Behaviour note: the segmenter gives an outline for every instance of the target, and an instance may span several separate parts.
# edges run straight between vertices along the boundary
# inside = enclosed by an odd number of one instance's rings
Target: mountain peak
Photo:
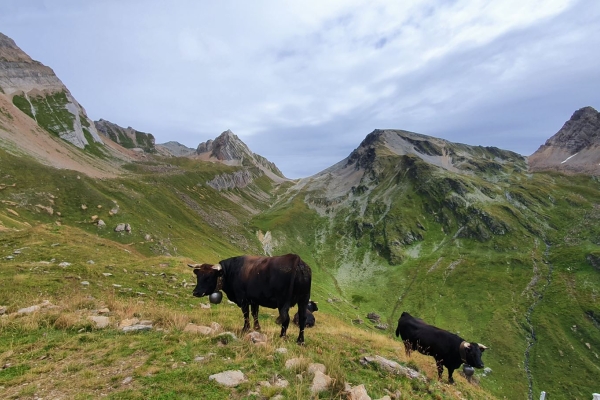
[[[82,149],[94,142],[103,143],[92,122],[87,116],[85,110],[75,99],[57,76],[52,69],[33,59],[21,50],[12,39],[0,33],[0,91],[21,111],[49,133],[57,136]]]
[[[205,160],[216,160],[231,165],[254,165],[275,180],[281,180],[284,176],[274,163],[259,155],[252,152],[244,142],[236,135],[229,129],[220,134],[215,140],[208,140],[199,144],[196,150],[196,155]]]
[[[529,158],[529,166],[532,171],[549,170],[555,170],[563,172],[588,173],[596,174],[600,173],[600,113],[590,105],[575,111],[571,117],[556,134],[551,137],[534,153]]]

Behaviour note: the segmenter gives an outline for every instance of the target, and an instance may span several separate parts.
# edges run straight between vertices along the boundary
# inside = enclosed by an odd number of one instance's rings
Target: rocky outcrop
[[[576,111],[557,133],[529,157],[529,167],[531,171],[537,171],[550,170],[571,173],[600,174],[600,113],[591,107],[585,107]]]
[[[12,39],[0,33],[0,91],[10,98],[14,105],[31,118],[36,121],[38,125],[50,133],[54,134],[78,147],[82,148],[95,142],[102,143],[101,139],[83,107],[77,102],[52,69],[32,59],[18,47]]]
[[[108,138],[126,148],[131,149],[141,149],[145,152],[150,153],[154,153],[157,151],[155,147],[155,139],[152,134],[139,131],[136,130],[131,127],[124,128],[107,120],[102,119],[93,122],[98,132]]]
[[[248,170],[244,169],[235,172],[231,174],[225,174],[219,175],[205,184],[217,190],[224,190],[238,188],[244,188],[253,181],[253,176]]]

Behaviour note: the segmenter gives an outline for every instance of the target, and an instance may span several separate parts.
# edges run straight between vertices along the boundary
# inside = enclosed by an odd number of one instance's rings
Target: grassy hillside
[[[320,302],[316,327],[307,331],[305,348],[295,345],[296,327],[290,327],[290,340],[279,339],[274,310],[263,309],[260,318],[268,343],[261,347],[243,339],[241,310],[225,302],[207,309],[199,307],[201,300],[191,297],[193,274],[186,266],[187,262],[215,261],[237,253],[262,253],[250,217],[269,206],[263,197],[281,190],[260,179],[248,190],[221,193],[203,184],[216,175],[232,171],[232,167],[175,159],[128,166],[131,175],[116,179],[95,180],[74,172],[44,167],[29,159],[15,157],[0,150],[0,307],[6,307],[0,321],[0,389],[3,398],[142,398],[270,398],[280,393],[286,398],[309,399],[312,376],[306,370],[307,361],[323,363],[334,383],[317,398],[343,398],[344,384],[364,384],[373,399],[400,391],[403,398],[490,398],[489,394],[459,376],[455,387],[437,381],[432,359],[417,355],[408,361],[399,342],[367,325],[353,326],[349,321],[360,313],[344,298],[310,251],[301,254],[316,270],[312,296]],[[361,365],[360,358],[366,355],[379,355],[416,369],[432,379],[425,382],[397,376],[376,367]],[[208,379],[210,375],[227,370],[242,370],[248,381],[235,388],[226,388]],[[152,330],[126,334],[117,327],[124,319],[152,320]],[[220,331],[207,336],[183,331],[189,323],[210,325],[213,321],[221,325]],[[288,380],[288,387],[262,386],[260,382],[275,378]],[[110,325],[99,329],[89,317],[108,316]],[[285,361],[299,356],[307,359],[298,367],[285,369]],[[130,223],[131,234],[113,231],[117,223]],[[40,310],[19,314],[20,309],[42,303]],[[234,332],[237,341],[218,336],[219,332]],[[312,214],[298,201],[298,216]],[[302,250],[310,248],[313,238],[307,238],[305,246],[288,246]],[[104,229],[95,223],[99,218],[106,222]]]
[[[286,202],[282,202],[253,221],[258,228],[271,231],[281,253],[292,249],[310,255],[317,270],[335,281],[326,289],[351,302],[359,316],[373,311],[386,316],[391,334],[402,311],[408,311],[433,324],[458,333],[466,339],[490,346],[483,359],[493,372],[481,380],[481,386],[501,397],[536,397],[543,390],[558,398],[588,398],[595,389],[599,370],[600,334],[598,321],[600,272],[590,262],[600,243],[600,185],[597,179],[584,176],[568,177],[550,174],[528,174],[514,164],[497,165],[478,174],[453,174],[430,165],[412,156],[385,156],[377,158],[360,187],[337,204],[323,204],[323,193],[302,191]]]

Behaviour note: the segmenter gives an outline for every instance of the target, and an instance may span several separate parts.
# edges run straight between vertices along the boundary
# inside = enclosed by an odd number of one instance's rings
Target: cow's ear
[[[212,266],[212,269],[219,271],[223,270],[222,269],[222,266],[220,264],[216,264]]]
[[[489,347],[487,347],[484,345],[478,343],[479,349],[480,347],[481,352],[483,352]]]
[[[198,264],[189,264],[187,265],[191,268],[194,268],[195,269],[200,267],[202,265]]]

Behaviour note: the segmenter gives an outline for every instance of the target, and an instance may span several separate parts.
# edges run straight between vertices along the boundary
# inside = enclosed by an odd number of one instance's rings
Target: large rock
[[[201,334],[206,335],[210,335],[214,333],[213,329],[207,326],[198,325],[190,323],[185,327],[183,331],[189,333]]]
[[[95,323],[95,327],[100,329],[108,327],[110,323],[110,318],[106,316],[88,316],[88,320],[89,320]]]
[[[365,356],[360,359],[360,363],[364,365],[373,364],[377,365],[383,369],[393,374],[403,375],[411,379],[417,379],[421,380],[425,382],[426,378],[418,372],[410,368],[405,367],[394,361],[385,358],[378,355],[374,356]]]
[[[225,386],[230,387],[234,387],[238,385],[247,381],[247,379],[241,371],[237,370],[229,370],[231,371],[226,371],[216,374],[210,375],[208,380],[214,380],[218,383]]]
[[[327,389],[332,382],[332,378],[325,374],[319,370],[316,370],[313,379],[311,387],[311,393],[318,393]]]
[[[364,385],[365,384],[361,384],[352,388],[348,391],[348,400],[371,400],[371,398],[368,394]]]

